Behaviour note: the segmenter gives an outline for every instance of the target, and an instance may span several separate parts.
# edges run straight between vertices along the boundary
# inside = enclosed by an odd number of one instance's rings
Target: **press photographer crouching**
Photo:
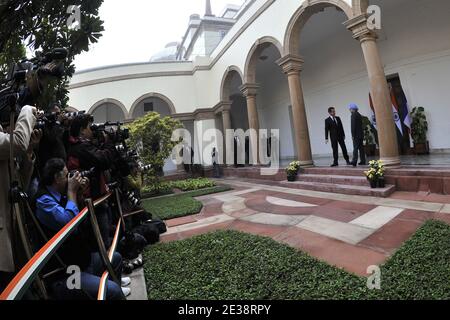
[[[88,171],[94,168],[94,171],[90,178],[90,187],[85,196],[96,199],[107,193],[107,180],[105,172],[113,167],[116,152],[114,144],[110,141],[107,133],[101,132],[103,143],[94,143],[94,133],[91,128],[94,121],[93,117],[88,114],[83,114],[77,116],[71,123],[68,154],[67,166],[70,171],[76,170],[83,171]],[[111,213],[106,203],[96,208],[96,213],[102,237],[107,247],[110,245],[112,228],[113,223],[111,217]]]
[[[75,217],[79,214],[80,201],[84,192],[89,188],[89,182],[87,178],[83,178],[79,172],[69,174],[67,167],[62,159],[50,159],[44,167],[39,191],[36,197],[36,215],[48,238],[52,237]],[[57,253],[64,263],[68,266],[78,266],[81,272],[80,277],[80,287],[75,289],[69,289],[67,282],[69,276],[64,271],[52,277],[49,281],[52,296],[56,299],[63,300],[86,299],[95,299],[97,294],[104,267],[99,253],[94,251],[91,245],[91,238],[94,234],[87,219],[77,229],[63,244]],[[106,300],[122,300],[131,293],[129,288],[123,288],[109,279],[106,288]],[[119,253],[115,253],[112,260],[112,265],[120,280],[122,269],[122,258]],[[122,278],[122,285],[129,285],[130,278]],[[46,268],[55,268],[51,264]]]
[[[39,172],[42,174],[43,169],[48,160],[54,158],[59,158],[65,161],[67,160],[65,141],[68,137],[69,127],[65,113],[62,112],[59,104],[55,103],[49,109],[49,114],[45,115],[46,121],[42,124],[43,135],[39,149],[38,157],[39,159]]]
[[[13,218],[11,212],[11,205],[9,197],[10,180],[11,176],[18,173],[22,188],[27,188],[31,177],[34,158],[31,147],[31,139],[33,135],[37,112],[36,108],[29,106],[24,106],[21,110],[14,128],[8,128],[9,123],[4,123],[0,124],[0,219],[0,288],[3,288],[9,281],[14,273],[19,267],[17,259],[19,248],[19,244],[17,234],[13,234]],[[11,173],[9,168],[10,146],[13,142],[13,149],[20,166],[20,171]],[[9,131],[13,130],[13,140],[11,143]]]

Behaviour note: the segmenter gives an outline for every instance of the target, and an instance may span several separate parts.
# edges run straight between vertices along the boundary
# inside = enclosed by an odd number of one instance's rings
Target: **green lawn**
[[[331,266],[294,249],[267,238],[255,236],[233,231],[220,231],[177,242],[152,246],[144,254],[146,263],[144,268],[149,298],[153,300],[180,299],[286,299],[290,300],[303,299],[450,299],[450,226],[436,221],[429,221],[382,267],[381,291],[367,290],[366,279],[351,274]]]
[[[226,186],[217,186],[175,195],[164,196],[157,198],[151,198],[143,201],[142,206],[155,217],[165,220],[176,218],[199,213],[203,207],[202,203],[194,198],[200,196],[215,193],[223,192],[231,190],[231,188]]]

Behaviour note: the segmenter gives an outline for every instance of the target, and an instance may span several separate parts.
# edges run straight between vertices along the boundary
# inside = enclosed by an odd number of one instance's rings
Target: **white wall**
[[[108,103],[101,105],[95,109],[95,110],[92,114],[94,117],[94,121],[97,123],[114,122],[121,121],[121,122],[125,120],[125,116],[124,113],[121,108],[111,103]]]
[[[159,113],[162,117],[169,116],[171,113],[170,109],[166,102],[156,97],[152,97],[144,100],[138,104],[134,111],[132,115],[131,114],[132,118],[138,118],[144,116],[146,113],[144,108],[145,104],[146,103],[153,103],[153,111]]]

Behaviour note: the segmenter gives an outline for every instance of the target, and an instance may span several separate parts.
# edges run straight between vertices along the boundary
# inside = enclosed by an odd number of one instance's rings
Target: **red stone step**
[[[333,167],[335,168],[327,167],[316,167],[306,168],[302,169],[302,173],[307,174],[332,175],[349,176],[355,176],[364,177],[364,171],[368,171],[368,167],[360,167],[354,168],[350,167],[346,167],[342,166],[344,167]]]
[[[325,183],[334,184],[344,185],[363,186],[369,186],[369,182],[367,180],[365,176],[354,176],[336,175],[314,174],[299,174],[296,181],[307,182]]]
[[[346,185],[329,183],[308,182],[300,181],[291,182],[283,181],[279,184],[284,187],[307,190],[319,191],[323,192],[336,193],[351,195],[369,196],[378,197],[389,197],[395,190],[395,185],[388,185],[384,188],[373,189],[369,186]]]

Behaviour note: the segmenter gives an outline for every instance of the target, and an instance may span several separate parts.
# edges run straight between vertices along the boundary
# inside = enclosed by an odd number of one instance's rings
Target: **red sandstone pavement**
[[[410,200],[427,202],[442,203],[446,203],[450,204],[450,195],[434,194],[435,193],[423,192],[402,192],[398,191],[393,193],[390,197],[390,198],[403,200]]]
[[[375,205],[371,205],[296,195],[266,190],[260,190],[238,196],[245,199],[246,208],[229,214],[237,220],[213,224],[195,229],[162,236],[161,241],[166,242],[181,240],[194,236],[220,230],[234,230],[267,237],[296,248],[330,264],[361,276],[367,276],[367,268],[372,265],[379,265],[383,263],[407,240],[411,237],[424,222],[430,219],[437,219],[450,224],[450,215],[416,210],[405,210],[399,215],[367,238],[357,244],[353,245],[296,227],[269,225],[249,222],[237,219],[260,212],[288,215],[311,215],[347,223],[375,208]],[[201,197],[204,206],[200,214],[174,219],[167,221],[167,226],[172,227],[186,225],[210,217],[223,214],[222,207],[223,203],[210,195]],[[412,200],[419,200],[427,202],[441,202],[450,198],[447,196],[398,192],[391,197],[395,199]],[[267,195],[293,201],[304,202],[317,205],[317,207],[307,208],[296,208],[274,205],[266,201]]]

